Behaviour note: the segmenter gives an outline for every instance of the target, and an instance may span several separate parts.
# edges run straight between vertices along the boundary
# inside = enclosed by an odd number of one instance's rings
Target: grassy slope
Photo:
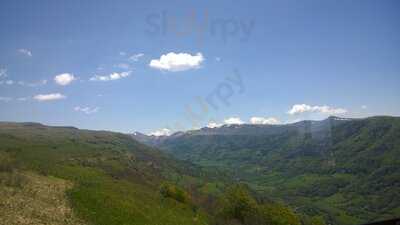
[[[15,225],[44,224],[48,223],[54,225],[84,225],[85,223],[77,218],[73,213],[64,192],[72,187],[72,183],[65,180],[53,177],[42,176],[34,173],[16,173],[0,172],[0,197],[0,224]]]
[[[271,135],[260,136],[242,135],[230,135],[186,136],[164,143],[163,147],[182,159],[186,159],[198,164],[206,166],[215,166],[231,172],[235,176],[246,181],[255,189],[272,197],[277,197],[293,204],[299,210],[312,215],[324,215],[332,222],[336,224],[358,224],[364,222],[385,219],[394,217],[400,213],[400,118],[388,117],[377,117],[367,119],[344,122],[330,128],[326,138],[318,136],[322,133],[287,132]]]
[[[74,184],[72,188],[67,191],[67,195],[77,215],[90,224],[108,225],[117,224],[150,224],[208,224],[208,218],[200,211],[194,211],[190,206],[168,199],[161,198],[158,190],[160,183],[167,178],[184,180],[199,172],[194,169],[166,157],[159,152],[144,146],[132,140],[126,136],[119,133],[86,131],[65,127],[49,127],[31,123],[20,124],[10,123],[0,123],[0,170],[7,171],[16,168],[21,171],[33,171],[45,176],[52,176],[66,180]]]

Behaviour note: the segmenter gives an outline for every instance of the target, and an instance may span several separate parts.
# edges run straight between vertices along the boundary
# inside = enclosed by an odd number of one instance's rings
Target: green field
[[[37,224],[50,224],[137,225],[238,224],[286,224],[289,220],[298,225],[302,221],[308,224],[318,224],[319,220],[298,214],[281,204],[257,200],[246,186],[234,186],[228,177],[217,171],[203,169],[188,163],[176,160],[155,149],[140,144],[126,135],[111,132],[79,130],[71,127],[49,127],[33,123],[0,123],[0,190],[5,196],[0,203],[0,210],[21,220],[12,219],[4,215],[0,217],[0,223],[29,224],[33,221]],[[60,201],[64,210],[57,213],[40,214],[39,211],[57,211]],[[20,207],[9,207],[8,201],[20,202]],[[45,190],[49,195],[31,194]]]

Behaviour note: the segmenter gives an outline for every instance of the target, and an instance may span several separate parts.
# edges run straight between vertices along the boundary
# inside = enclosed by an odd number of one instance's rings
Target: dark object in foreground
[[[400,225],[400,218],[397,219],[395,219],[383,221],[377,222],[366,224],[363,225]]]

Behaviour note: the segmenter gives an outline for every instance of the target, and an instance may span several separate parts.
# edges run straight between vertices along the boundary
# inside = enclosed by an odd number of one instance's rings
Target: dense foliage
[[[172,184],[165,183],[161,185],[160,189],[160,193],[163,197],[167,198],[171,198],[179,202],[188,204],[192,204],[192,202],[189,194],[184,190],[176,185]]]
[[[323,121],[307,121],[286,125],[237,125],[211,129],[207,128],[182,134],[172,136],[157,142],[156,146],[166,150],[177,158],[189,161],[202,166],[213,167],[227,171],[236,179],[248,183],[252,189],[271,197],[282,200],[294,206],[296,210],[312,216],[324,215],[326,220],[334,224],[357,224],[396,217],[400,214],[400,118],[392,117],[375,117],[364,119],[344,119],[331,117]],[[313,223],[319,223],[315,216]]]
[[[256,199],[247,186],[243,184],[237,184],[227,188],[224,194],[220,196],[220,199],[217,205],[218,210],[216,215],[217,223],[222,225],[231,224],[256,225],[303,225],[321,225],[325,224],[323,219],[320,217],[312,217],[312,218],[302,215],[297,214],[287,207],[275,202]]]

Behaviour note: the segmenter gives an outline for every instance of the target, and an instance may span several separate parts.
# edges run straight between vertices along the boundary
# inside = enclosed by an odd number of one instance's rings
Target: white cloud
[[[347,110],[342,108],[335,108],[328,106],[312,106],[304,104],[296,104],[292,106],[292,107],[287,113],[291,115],[294,115],[309,112],[314,112],[326,114],[342,114],[347,113]]]
[[[131,74],[131,71],[126,71],[128,72],[123,72],[119,73],[115,72],[109,75],[102,76],[96,75],[91,78],[90,77],[90,81],[109,81],[116,80],[127,77]]]
[[[32,52],[30,50],[26,49],[18,49],[18,52],[27,56],[32,57]]]
[[[220,124],[213,122],[209,122],[207,125],[208,128],[217,128],[223,125],[221,124]]]
[[[169,53],[161,56],[160,59],[155,59],[151,60],[149,66],[156,69],[174,72],[200,68],[201,63],[204,61],[204,56],[200,53],[195,54],[197,55],[191,55],[187,53],[177,53],[171,52]]]
[[[6,84],[7,85],[13,85],[15,82],[12,80],[1,80],[0,83],[0,85]]]
[[[287,124],[291,124],[299,122],[303,120],[304,119],[299,118],[297,119],[289,120],[284,123]]]
[[[4,77],[2,78],[7,77],[7,69],[2,68],[1,70],[0,68],[0,78],[1,78]]]
[[[76,106],[75,108],[74,106],[74,111],[81,112],[82,112],[89,115],[90,114],[97,113],[99,109],[99,107],[92,108],[88,107],[84,107]]]
[[[60,74],[54,77],[54,81],[59,85],[64,86],[69,85],[72,81],[76,80],[76,79],[73,74],[67,73],[62,73],[64,74]]]
[[[9,85],[13,85],[14,83],[14,81],[12,80],[9,80],[5,81],[5,84]]]
[[[129,60],[135,62],[139,60],[140,58],[144,56],[144,54],[142,53],[137,53],[139,54],[135,54],[129,57]]]
[[[67,97],[59,93],[52,93],[50,94],[40,94],[33,97],[35,100],[40,101],[46,101],[59,100],[64,99]]]
[[[120,56],[125,56],[126,54],[127,53],[122,51],[120,52],[119,53]]]
[[[364,110],[368,108],[366,105],[362,105],[361,108]]]
[[[7,102],[11,101],[12,99],[13,98],[7,97],[1,97],[0,95],[0,101]]]
[[[282,123],[277,119],[272,117],[267,118],[261,117],[251,117],[250,119],[250,123],[253,124],[269,124],[274,125]]]
[[[227,119],[226,120],[225,118],[224,123],[229,125],[238,124],[244,124],[244,122],[238,117],[232,117]]]
[[[149,135],[158,136],[168,136],[172,134],[172,131],[166,128],[163,128],[161,129],[150,133]]]

